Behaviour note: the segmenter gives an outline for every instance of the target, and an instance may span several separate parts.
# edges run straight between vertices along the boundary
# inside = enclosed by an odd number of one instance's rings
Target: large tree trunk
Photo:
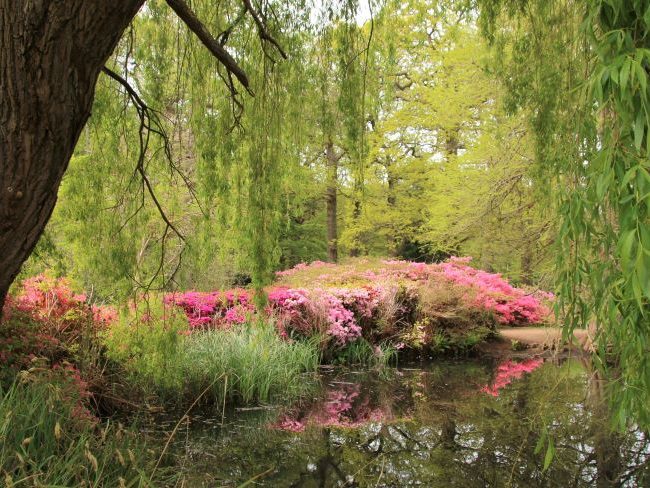
[[[145,0],[0,0],[0,312],[9,287],[40,237],[56,203],[58,189],[79,136],[90,114],[97,78],[107,59],[113,51],[124,30]]]
[[[333,144],[330,140],[326,145],[327,179],[326,200],[327,222],[327,238],[328,260],[334,263],[338,262],[338,241],[337,218],[337,204],[338,182],[338,164],[339,156],[336,155]]]

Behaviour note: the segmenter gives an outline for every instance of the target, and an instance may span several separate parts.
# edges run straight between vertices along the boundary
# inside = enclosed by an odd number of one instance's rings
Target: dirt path
[[[504,338],[511,341],[516,341],[522,344],[530,347],[557,348],[562,344],[562,329],[558,327],[503,327],[499,329],[500,335]],[[587,330],[580,329],[573,332],[574,339],[573,344],[587,351],[591,349],[591,338]]]

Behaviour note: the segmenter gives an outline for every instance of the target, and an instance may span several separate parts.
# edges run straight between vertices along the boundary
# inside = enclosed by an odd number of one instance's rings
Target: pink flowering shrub
[[[357,339],[361,334],[361,328],[358,324],[352,311],[345,307],[344,303],[333,291],[319,288],[313,290],[280,288],[270,289],[268,296],[269,302],[268,313],[276,316],[280,333],[285,337],[297,335],[307,337],[316,334],[322,334],[328,336],[337,346],[342,346]]]
[[[39,275],[23,281],[14,294],[7,297],[0,320],[0,383],[11,383],[16,374],[22,370],[36,371],[44,380],[55,379],[68,399],[75,402],[75,419],[89,419],[93,417],[87,407],[92,395],[102,383],[106,363],[97,359],[101,354],[99,335],[117,320],[117,314],[114,308],[88,304],[86,295],[74,293],[66,279]]]
[[[303,264],[279,275],[280,282],[284,284],[299,283],[308,281],[317,285],[335,287],[342,283],[353,283],[357,289],[370,285],[397,283],[407,283],[420,287],[433,287],[437,284],[456,285],[462,292],[463,303],[465,307],[483,310],[493,313],[501,324],[514,325],[524,325],[544,322],[550,316],[550,308],[544,303],[553,300],[553,295],[539,290],[529,291],[512,286],[502,275],[477,269],[470,266],[471,256],[462,258],[451,258],[445,262],[432,264],[395,260],[385,260],[374,262],[367,260],[357,260],[350,264],[325,267],[321,263],[309,265]]]
[[[264,311],[265,318],[272,317],[281,336],[287,339],[298,339],[319,336],[323,349],[340,349],[362,338],[373,344],[401,344],[408,349],[446,350],[459,344],[463,348],[472,348],[500,324],[515,325],[537,324],[546,320],[551,312],[546,304],[553,296],[539,291],[528,291],[513,286],[500,275],[472,268],[469,264],[472,258],[453,258],[443,263],[431,264],[393,260],[375,261],[360,259],[342,265],[320,262],[302,263],[289,270],[278,272],[278,284],[268,289],[268,305]],[[237,289],[223,292],[190,292],[169,294],[165,299],[167,304],[181,307],[187,317],[190,331],[197,328],[228,328],[248,321],[256,312],[248,292]]]
[[[185,312],[191,329],[198,328],[227,328],[235,324],[241,324],[246,322],[246,317],[255,310],[250,295],[247,291],[240,289],[235,289],[226,291],[204,292],[189,291],[184,293],[171,293],[164,297],[165,304],[180,306]]]
[[[500,274],[490,273],[473,268],[468,265],[472,258],[453,258],[438,265],[440,274],[446,280],[467,289],[466,298],[469,304],[494,313],[500,323],[510,325],[519,325],[539,323],[544,321],[550,314],[549,308],[537,297],[511,285]],[[547,294],[548,299],[552,299],[552,294]]]
[[[100,306],[92,306],[86,303],[86,295],[74,293],[64,278],[55,278],[44,275],[39,275],[23,281],[15,295],[8,296],[4,306],[0,326],[0,364],[17,369],[26,368],[35,357],[44,357],[56,361],[69,355],[67,351],[87,336],[94,336],[117,318],[117,312],[110,307]]]

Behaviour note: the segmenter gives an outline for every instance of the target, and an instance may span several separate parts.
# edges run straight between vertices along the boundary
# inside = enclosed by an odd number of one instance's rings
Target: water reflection
[[[627,434],[611,434],[608,430],[602,383],[581,362],[574,360],[558,364],[536,360],[492,365],[476,362],[438,364],[426,367],[401,368],[386,374],[352,371],[324,374],[321,393],[314,398],[289,408],[232,412],[226,419],[197,418],[175,439],[169,463],[177,464],[188,479],[186,486],[236,486],[260,474],[255,483],[267,487],[400,487],[404,486],[523,487],[650,486],[650,445],[647,434],[631,429]],[[548,469],[543,469],[547,440],[539,438],[545,430],[553,441],[556,456]]]

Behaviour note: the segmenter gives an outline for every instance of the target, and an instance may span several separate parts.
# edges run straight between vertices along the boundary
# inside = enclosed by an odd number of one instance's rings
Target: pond
[[[525,487],[650,486],[650,441],[647,434],[631,428],[627,433],[611,433],[602,399],[604,386],[583,360],[526,359],[501,361],[471,360],[402,365],[381,372],[330,368],[320,373],[314,395],[297,405],[196,413],[179,425],[164,459],[186,478],[185,486],[354,487],[489,487],[512,486]],[[158,419],[153,434],[165,442],[176,421]]]

